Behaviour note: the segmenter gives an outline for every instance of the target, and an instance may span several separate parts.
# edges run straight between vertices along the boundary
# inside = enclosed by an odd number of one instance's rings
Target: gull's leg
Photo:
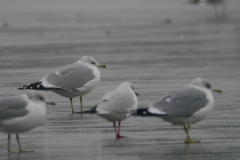
[[[14,153],[16,151],[12,151],[10,148],[11,135],[12,134],[8,133],[8,152],[10,153]]]
[[[20,143],[20,139],[18,133],[16,133],[16,138],[18,143],[19,151],[20,153],[25,152],[34,152],[32,151],[28,151],[22,150]]]
[[[73,106],[72,102],[72,98],[70,98],[70,101],[72,109],[72,113],[76,113],[78,112],[75,112]]]
[[[116,137],[116,139],[118,135],[117,132],[115,122],[113,122],[113,126],[115,131]]]
[[[184,124],[184,130],[187,136],[186,135],[186,139],[184,143],[187,143],[191,141],[190,137],[189,136],[189,127],[186,127]]]
[[[12,151],[10,148],[11,135],[12,134],[8,133],[8,152],[11,153],[18,153],[18,151]]]
[[[121,121],[119,121],[118,125],[118,129],[117,138],[127,138],[129,137],[121,136],[120,135],[120,129]]]
[[[222,14],[222,18],[225,18],[226,16],[226,6],[224,0],[221,4]]]
[[[184,124],[184,130],[187,136],[184,143],[190,144],[193,143],[200,143],[200,141],[195,141],[191,140],[191,139],[189,135],[190,124],[188,124],[187,128]]]
[[[8,133],[8,152],[12,152],[10,148],[10,145],[11,135],[12,134]]]
[[[81,109],[81,112],[83,112],[82,102],[83,100],[82,96],[80,96]]]

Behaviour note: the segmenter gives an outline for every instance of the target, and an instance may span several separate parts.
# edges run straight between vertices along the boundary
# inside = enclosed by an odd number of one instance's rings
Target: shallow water
[[[214,87],[224,90],[222,94],[214,93],[215,101],[215,107],[208,117],[202,121],[191,126],[190,134],[193,139],[202,140],[200,144],[186,145],[182,143],[185,138],[185,134],[181,126],[174,126],[157,118],[131,117],[122,122],[121,133],[129,138],[116,140],[112,124],[95,115],[72,115],[69,99],[60,96],[50,92],[43,92],[50,100],[56,102],[57,106],[48,106],[46,120],[39,126],[28,132],[20,134],[22,148],[35,150],[35,153],[13,154],[8,154],[6,150],[7,146],[7,137],[6,133],[0,133],[0,159],[126,159],[136,160],[146,159],[239,159],[240,155],[239,114],[240,76],[239,72],[240,64],[240,26],[239,7],[240,3],[236,0],[228,0],[228,16],[224,18],[214,18],[213,11],[210,6],[193,6],[181,2],[171,1],[151,1],[147,3],[143,1],[127,1],[110,3],[110,1],[106,0],[99,4],[99,9],[95,9],[90,2],[83,1],[86,7],[81,6],[78,11],[74,1],[70,1],[73,9],[68,6],[66,10],[60,11],[56,8],[46,7],[47,11],[35,8],[34,11],[23,7],[23,11],[11,9],[4,17],[9,24],[8,28],[0,28],[0,76],[1,97],[17,95],[28,91],[16,90],[22,85],[37,81],[50,72],[60,67],[74,62],[84,55],[94,56],[101,63],[107,65],[107,69],[100,69],[101,75],[101,81],[97,88],[83,97],[84,111],[96,104],[99,99],[107,92],[114,89],[123,81],[129,81],[133,83],[136,91],[140,94],[139,101],[139,107],[145,107],[151,102],[187,85],[196,77],[210,78]],[[79,99],[75,97],[74,102],[75,110],[80,110]],[[17,150],[17,144],[14,136],[12,136],[12,148]],[[12,5],[6,2],[7,8]]]

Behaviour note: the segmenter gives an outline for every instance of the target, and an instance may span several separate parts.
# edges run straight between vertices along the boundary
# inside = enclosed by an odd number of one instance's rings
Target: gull
[[[213,89],[210,81],[202,78],[196,78],[186,87],[162,99],[160,99],[150,104],[149,108],[145,108],[139,109],[136,113],[136,115],[147,116],[154,116],[159,117],[168,122],[172,123],[172,125],[182,125],[185,132],[187,136],[184,143],[198,143],[201,141],[194,141],[190,138],[189,134],[190,124],[196,123],[202,120],[209,114],[212,109],[214,105],[214,99],[212,93],[212,91],[221,93],[222,91],[218,89]]]
[[[120,135],[120,129],[121,121],[127,118],[137,110],[138,102],[138,98],[137,100],[138,93],[135,92],[132,84],[128,82],[123,82],[116,89],[105,94],[90,113],[96,113],[100,116],[104,118],[108,121],[113,122],[113,126],[116,134],[116,138],[128,138]],[[116,123],[118,120],[118,130],[116,127]],[[90,112],[86,112],[84,113],[88,113]]]
[[[46,114],[46,105],[49,104],[54,105],[54,103],[52,102],[48,102],[42,94],[33,92],[29,92],[31,93],[24,94],[17,96],[12,97],[4,98],[0,100],[0,131],[8,133],[8,149],[7,147],[8,152],[15,152],[10,149],[11,133],[16,133],[16,138],[18,143],[19,151],[20,153],[25,152],[34,152],[32,151],[28,151],[22,150],[20,143],[20,139],[18,133],[25,132],[32,129],[33,128],[40,124],[44,118]]]
[[[219,14],[217,8],[219,6],[221,6],[221,16],[222,18],[226,17],[226,7],[225,0],[190,0],[189,2],[192,4],[204,4],[202,5],[208,4],[213,6],[216,19],[218,16],[219,18]]]
[[[70,101],[72,109],[72,113],[78,113],[74,110],[72,102],[72,98],[79,96],[80,96],[81,110],[82,111],[83,111],[82,102],[82,96],[90,92],[96,87],[100,80],[100,73],[97,67],[107,68],[106,67],[106,66],[98,63],[96,59],[92,57],[88,56],[84,56],[75,63],[68,65],[62,67],[56,71],[51,73],[47,75],[38,82],[30,84],[31,85],[25,85],[22,87],[17,89],[23,90],[28,89],[36,90],[51,91],[56,93],[64,97],[66,97],[70,99]]]

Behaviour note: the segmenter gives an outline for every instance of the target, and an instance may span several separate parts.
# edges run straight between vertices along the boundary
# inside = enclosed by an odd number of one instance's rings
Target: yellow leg
[[[8,133],[8,152],[10,153],[14,153],[16,151],[12,151],[10,148],[11,135],[12,134]]]
[[[22,150],[20,143],[20,139],[18,135],[18,133],[16,133],[16,138],[18,143],[19,151],[12,151],[10,148],[11,135],[12,134],[8,133],[8,152],[11,153],[17,153],[30,152],[34,152],[32,151],[28,151]]]
[[[22,150],[20,143],[20,139],[18,133],[16,133],[16,138],[18,143],[19,149],[20,154],[21,153],[26,152],[32,152],[34,151],[30,151]]]
[[[73,106],[72,102],[72,98],[70,98],[71,105],[72,109],[72,113],[76,113],[78,112],[75,112]]]
[[[190,124],[188,124],[187,127],[184,125],[184,130],[187,136],[184,143],[190,144],[193,143],[200,143],[200,141],[194,141],[190,138],[189,134]]]
[[[8,133],[8,152],[11,153],[18,153],[18,151],[12,151],[10,148],[11,135],[12,134]]]
[[[81,108],[81,112],[83,112],[82,102],[83,100],[81,95],[80,98]]]

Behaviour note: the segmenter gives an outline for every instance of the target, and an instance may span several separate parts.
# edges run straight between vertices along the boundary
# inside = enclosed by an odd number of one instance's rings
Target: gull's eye
[[[210,85],[209,83],[205,85],[208,89],[211,89],[212,88],[211,83]]]
[[[97,63],[94,62],[90,62],[94,65]]]
[[[39,97],[39,99],[43,101],[45,99],[43,97]]]

